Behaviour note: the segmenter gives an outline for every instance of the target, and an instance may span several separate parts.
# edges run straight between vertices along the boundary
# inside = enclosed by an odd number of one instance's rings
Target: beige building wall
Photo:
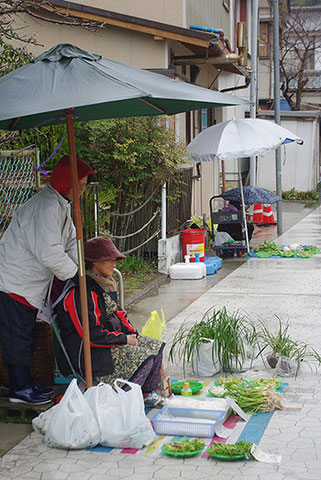
[[[186,26],[188,29],[190,24],[212,28],[222,29],[224,32],[226,37],[229,38],[230,24],[229,12],[224,7],[221,0],[186,0]]]
[[[178,26],[182,26],[182,8],[183,0],[77,0],[78,3],[115,12],[129,15]]]
[[[164,68],[166,63],[165,40],[158,41],[154,40],[152,36],[138,32],[131,31],[121,28],[111,26],[93,31],[91,31],[80,26],[76,27],[64,25],[58,25],[35,19],[27,15],[21,15],[17,27],[23,28],[26,35],[34,35],[37,41],[44,46],[30,46],[29,50],[34,54],[37,55],[59,43],[72,43],[83,49],[93,53],[101,54],[105,58],[125,63],[138,68]]]

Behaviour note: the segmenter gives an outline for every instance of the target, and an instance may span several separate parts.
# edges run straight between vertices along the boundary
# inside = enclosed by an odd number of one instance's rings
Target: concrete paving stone
[[[87,471],[73,473],[69,474],[66,478],[66,480],[88,480],[92,477],[93,473],[95,474],[95,472],[93,472],[90,469],[90,472],[85,472]],[[106,474],[102,474],[105,476],[105,480],[107,478]]]
[[[198,466],[196,469],[197,472],[201,472],[205,474],[213,474],[213,472],[218,473],[222,472],[224,469],[224,468],[221,463],[213,461],[211,463],[209,462],[202,466]]]
[[[64,463],[59,466],[59,470],[69,473],[80,472],[84,470],[84,467],[75,463],[69,463],[71,464],[65,463]]]
[[[58,470],[59,465],[53,463],[49,463],[43,462],[39,464],[38,464],[33,467],[33,471],[44,472],[54,472]]]
[[[153,465],[155,462],[156,458],[142,455],[129,455],[125,458],[124,458],[118,462],[117,461],[118,465],[123,466],[148,465]],[[103,462],[106,463],[108,462]]]
[[[133,474],[129,477],[127,477],[131,479],[129,480],[152,480],[154,478],[152,473],[150,474],[146,472],[146,468],[145,471],[146,473]],[[106,480],[106,478],[104,479]],[[91,478],[90,480],[92,480]]]
[[[6,475],[7,473],[9,476],[14,467],[10,467],[2,466],[0,468],[0,474],[2,475]]]
[[[284,474],[283,474],[279,472],[272,472],[268,470],[263,474],[259,474],[259,479],[262,480],[284,480]],[[271,464],[266,464],[269,465]]]
[[[316,472],[310,472],[309,470],[308,474],[301,474],[300,480],[320,480],[320,469]],[[286,476],[284,480],[293,480],[294,476],[294,475],[293,471],[292,473]],[[262,480],[264,480],[263,478]]]
[[[8,452],[10,453],[5,454],[2,458],[2,462],[5,463],[18,461],[20,459],[19,455],[12,453]]]
[[[204,480],[237,480],[238,477],[233,473],[231,472],[223,472],[215,474],[211,475],[206,475],[208,476],[204,477],[203,476]],[[183,478],[184,479],[183,475],[181,478],[180,476],[180,480]]]
[[[163,468],[162,466],[152,465],[149,464],[148,466],[134,466],[133,465],[135,474],[145,474],[148,470],[148,473],[153,473]],[[183,467],[182,465],[180,468],[181,471],[181,467]]]
[[[32,468],[27,465],[23,467],[16,467],[10,470],[9,473],[12,477],[16,477],[17,476],[22,475],[31,471],[32,471]]]
[[[68,478],[68,473],[60,471],[56,470],[58,471],[43,472],[41,479],[42,480],[66,480],[67,476]],[[80,480],[82,479],[77,479]]]
[[[51,456],[46,454],[44,458],[42,459],[45,461],[51,461],[49,462],[55,464],[59,465],[61,464],[70,465],[76,465],[77,461],[78,460],[70,458],[59,456],[55,456],[51,457]]]
[[[164,466],[171,465],[175,465],[179,468],[180,466],[184,464],[184,460],[173,457],[167,456],[163,456],[165,457],[160,457],[155,459],[154,465],[166,465]]]
[[[5,462],[7,461],[2,461],[0,464],[0,470],[1,468],[5,468],[7,469],[15,467],[16,463],[16,461],[11,461]]]
[[[176,470],[174,469],[164,467],[154,472],[153,477],[153,478],[158,479],[168,479],[172,477],[173,475],[176,476],[180,476],[180,469],[181,465],[179,466],[177,466]]]
[[[211,469],[213,470],[209,473],[207,471],[207,473],[200,471],[193,471],[195,472],[189,471],[180,471],[180,476],[185,480],[205,480],[210,476],[214,476],[212,475],[216,474],[220,472],[216,472],[215,469]],[[158,477],[154,476],[155,480],[157,478],[166,478],[164,477]]]
[[[107,473],[108,477],[123,478],[129,477],[129,476],[134,474],[134,468],[123,468],[120,467],[116,468],[111,468]]]
[[[130,474],[133,475],[129,477],[127,476],[125,477],[117,475],[116,476],[107,474],[106,475],[102,475],[98,473],[99,474],[95,474],[90,477],[90,480],[107,480],[111,479],[112,480],[116,478],[134,478],[134,473]],[[142,478],[142,480],[149,480],[153,478],[152,476],[148,476],[148,478]],[[138,479],[140,478],[136,477],[137,480],[140,480]]]
[[[99,464],[99,468],[106,470],[114,468],[112,469],[114,469],[119,467],[118,463],[113,461],[109,462],[102,462]],[[126,466],[128,465],[124,465],[124,467]]]
[[[169,464],[162,466],[158,465],[158,464],[153,466],[155,467],[159,467],[157,468],[162,469],[170,470],[172,471],[177,469],[178,468],[179,468],[180,471],[196,471],[196,466],[191,464],[185,463],[179,465],[179,467],[172,463],[173,464]]]
[[[21,475],[17,478],[21,478],[23,480],[39,480],[41,478],[42,474],[43,473],[31,471],[29,472],[27,472]]]
[[[85,458],[81,460],[76,460],[76,464],[78,465],[86,468],[91,467],[99,467],[104,463],[104,464],[108,462],[104,462],[98,460],[95,458]]]

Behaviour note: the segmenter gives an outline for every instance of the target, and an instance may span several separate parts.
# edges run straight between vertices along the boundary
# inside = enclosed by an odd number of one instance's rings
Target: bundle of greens
[[[283,247],[279,245],[278,245],[274,242],[269,242],[266,238],[263,243],[264,244],[261,244],[256,248],[254,250],[255,253],[270,253],[274,255],[280,255],[283,251]]]
[[[179,453],[189,453],[202,450],[204,448],[205,444],[198,439],[195,439],[191,440],[184,440],[180,442],[175,442],[175,441],[168,443],[164,444],[164,448],[165,447],[167,451]]]
[[[251,449],[253,444],[249,442],[250,443],[245,443],[244,441],[240,441],[234,444],[227,444],[223,443],[213,442],[212,446],[207,449],[207,453],[211,455],[219,456],[232,457],[244,456],[249,459],[251,458]]]
[[[282,395],[278,392],[276,392],[273,386],[269,385],[263,388],[243,388],[239,386],[235,385],[227,388],[227,395],[235,400],[238,405],[243,411],[247,413],[266,412],[271,412],[275,410],[276,406],[279,406]]]
[[[220,377],[216,382],[215,380],[215,385],[220,385],[226,387],[234,385],[245,385],[247,382],[242,378],[237,377],[233,376],[234,377]]]
[[[261,377],[254,380],[250,381],[250,385],[254,387],[266,387],[269,385],[274,386],[272,387],[277,388],[280,386],[280,382],[275,375],[274,377],[268,378]]]

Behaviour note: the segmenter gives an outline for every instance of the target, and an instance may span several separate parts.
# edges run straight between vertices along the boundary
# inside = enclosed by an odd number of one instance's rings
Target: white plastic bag
[[[60,402],[55,408],[51,416],[48,426],[46,427],[44,440],[47,446],[56,448],[77,449],[82,449],[96,446],[100,440],[100,431],[94,415],[86,399],[77,386],[77,380],[73,379]]]
[[[297,360],[288,358],[289,357],[280,356],[276,368],[276,374],[285,377],[291,376],[295,376],[297,374],[298,366]]]
[[[120,379],[114,381],[114,388],[110,385],[102,383],[94,387],[89,388],[84,395],[92,409],[100,429],[101,435],[100,445],[118,448],[140,448],[155,441],[157,437],[153,429],[149,420],[145,414],[143,397],[141,389],[139,385]],[[119,383],[129,385],[130,390],[125,391],[117,385]]]
[[[37,417],[35,417],[32,421],[32,426],[35,431],[40,434],[45,435],[46,432],[51,419],[53,414],[55,411],[56,408],[57,410],[58,405],[54,405],[54,406],[47,410],[43,412]]]
[[[221,365],[218,358],[215,354],[213,348],[213,344],[214,340],[210,339],[202,339],[208,342],[199,344],[198,353],[195,349],[194,353],[192,365],[192,369],[193,373],[202,377],[210,377],[218,373],[221,369]]]

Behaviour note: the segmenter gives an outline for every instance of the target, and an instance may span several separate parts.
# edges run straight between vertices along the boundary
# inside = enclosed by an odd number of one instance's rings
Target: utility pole
[[[257,108],[257,58],[258,54],[257,50],[258,38],[257,40],[258,24],[258,0],[252,0],[251,5],[251,63],[250,86],[250,118],[256,118]],[[256,156],[250,158],[250,186],[256,186]]]
[[[273,54],[274,76],[274,103],[275,123],[281,126],[280,107],[280,67],[279,44],[279,0],[273,0]],[[278,147],[275,152],[276,187],[276,194],[282,198],[282,176],[281,153],[281,147]],[[282,202],[277,202],[277,232],[279,236],[283,233],[282,210]]]

